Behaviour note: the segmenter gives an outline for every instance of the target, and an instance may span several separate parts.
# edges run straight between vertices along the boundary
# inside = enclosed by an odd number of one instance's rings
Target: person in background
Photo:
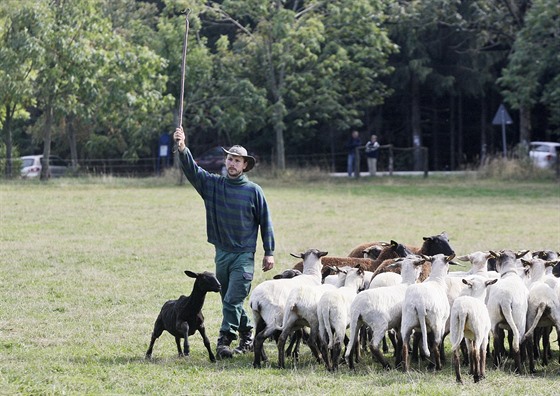
[[[260,186],[250,181],[245,174],[253,168],[256,161],[242,146],[236,145],[227,150],[222,148],[224,152],[227,176],[211,174],[196,164],[190,151],[185,144],[185,135],[182,128],[176,128],[174,138],[178,145],[182,170],[186,177],[204,201],[206,212],[207,241],[215,246],[215,258],[216,276],[221,284],[222,318],[216,353],[219,359],[231,358],[234,353],[246,353],[252,349],[253,339],[252,333],[253,324],[242,305],[249,294],[254,273],[254,259],[256,248],[258,231],[260,230],[264,253],[261,270],[267,271],[273,268],[275,243],[270,211],[263,192]],[[239,333],[239,344],[233,351],[230,346],[233,340],[237,339]]]
[[[380,145],[377,141],[377,137],[375,134],[371,134],[370,141],[368,141],[365,146],[365,151],[367,159],[368,169],[371,176],[375,176],[377,169],[377,161],[379,150]]]
[[[353,131],[346,145],[348,151],[347,162],[347,168],[348,176],[352,178],[352,175],[356,176],[356,172],[359,172],[359,164],[356,164],[356,148],[361,147],[361,142],[358,131]]]

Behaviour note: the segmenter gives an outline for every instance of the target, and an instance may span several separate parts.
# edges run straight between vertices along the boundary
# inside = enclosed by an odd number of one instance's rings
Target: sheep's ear
[[[560,261],[560,260],[550,260],[545,262],[545,267],[552,267],[559,263]]]
[[[418,258],[420,259],[414,261],[413,264],[416,266],[422,265],[426,262],[426,258],[425,260],[422,256],[422,258]]]
[[[468,255],[464,255],[462,256],[458,256],[457,259],[461,261],[470,261],[470,259]]]
[[[471,287],[473,286],[471,285],[473,285],[471,281],[468,280],[463,278],[462,280],[462,284],[463,283],[468,286]]]
[[[194,272],[187,270],[185,270],[184,273],[188,276],[192,278],[195,278],[195,280],[198,276],[198,274]]]
[[[292,253],[290,253],[290,255],[296,258],[300,258],[303,259],[304,257],[303,253],[296,254]]]
[[[498,258],[500,257],[500,254],[493,251],[489,251],[490,256],[497,259]]]
[[[496,279],[492,279],[485,282],[485,285],[488,286],[489,286],[496,283],[498,281],[497,277]]]
[[[454,253],[448,256],[446,256],[445,260],[451,264],[456,265],[458,264],[456,263],[452,263],[451,261],[455,258],[455,254]]]
[[[319,257],[323,257],[327,255],[328,255],[328,251],[319,251],[318,257],[319,255]]]
[[[532,266],[532,262],[525,259],[521,259],[522,264],[525,266]]]
[[[385,247],[389,246],[391,245],[386,242],[380,242],[380,246]],[[560,255],[560,253],[557,254]]]
[[[420,256],[426,261],[430,261],[430,263],[433,259],[433,257],[432,256],[422,255]]]
[[[398,243],[396,241],[392,240],[390,242],[390,246],[394,247],[398,246]]]
[[[274,276],[273,279],[281,279],[283,278],[282,274],[278,274]]]
[[[529,250],[524,250],[517,252],[515,255],[517,259],[519,259],[524,256],[531,251]]]

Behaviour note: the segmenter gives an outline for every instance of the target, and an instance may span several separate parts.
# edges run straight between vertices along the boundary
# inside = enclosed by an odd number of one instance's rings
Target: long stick
[[[186,57],[187,49],[188,45],[189,23],[190,8],[185,11],[186,15],[186,22],[185,33],[184,37],[182,54],[181,73],[180,97],[179,100],[179,110],[177,128],[182,128],[183,110],[184,97],[185,85],[185,79]],[[175,145],[174,153],[177,151],[177,145]]]

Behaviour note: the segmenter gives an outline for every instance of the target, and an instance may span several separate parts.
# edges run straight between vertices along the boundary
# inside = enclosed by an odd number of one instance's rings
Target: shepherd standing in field
[[[224,151],[227,176],[221,176],[207,172],[196,164],[190,151],[185,144],[185,136],[182,128],[177,128],[174,133],[174,138],[178,145],[182,169],[186,177],[203,199],[206,209],[207,241],[215,246],[215,257],[216,275],[222,286],[221,293],[223,318],[217,343],[216,355],[220,358],[231,358],[234,353],[244,353],[252,350],[253,338],[253,325],[243,306],[250,290],[254,272],[254,259],[259,227],[264,249],[264,257],[262,263],[262,270],[267,271],[273,268],[274,264],[273,252],[275,247],[273,227],[267,202],[260,186],[250,181],[244,173],[250,171],[255,165],[255,158],[247,154],[247,150],[241,146],[236,145]],[[239,344],[233,351],[229,345],[238,338],[239,333]]]

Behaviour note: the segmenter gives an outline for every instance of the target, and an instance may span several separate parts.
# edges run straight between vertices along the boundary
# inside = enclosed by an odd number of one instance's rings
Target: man
[[[371,176],[376,176],[377,166],[378,151],[380,146],[377,141],[377,137],[375,134],[371,134],[370,141],[366,142],[365,151],[367,158],[368,169]]]
[[[347,168],[348,176],[351,177],[353,173],[355,177],[359,171],[359,164],[360,163],[356,164],[356,149],[361,146],[361,142],[358,131],[353,131],[346,145],[347,150],[348,148],[347,164]]]
[[[223,149],[226,156],[225,165],[228,173],[226,177],[209,173],[196,164],[189,149],[185,146],[185,136],[182,128],[176,128],[174,138],[178,145],[182,169],[186,177],[203,199],[206,209],[207,241],[215,246],[216,275],[222,286],[221,293],[223,317],[218,340],[216,355],[220,358],[231,358],[234,353],[245,353],[252,349],[252,334],[253,324],[242,305],[249,293],[254,272],[254,257],[256,249],[257,235],[260,228],[264,251],[262,266],[263,272],[272,269],[274,265],[274,236],[270,213],[262,189],[257,184],[250,182],[244,173],[250,171],[255,165],[255,158],[248,155],[246,149],[237,145],[227,150]],[[239,343],[233,352],[230,346],[233,340],[237,339],[239,333]]]

